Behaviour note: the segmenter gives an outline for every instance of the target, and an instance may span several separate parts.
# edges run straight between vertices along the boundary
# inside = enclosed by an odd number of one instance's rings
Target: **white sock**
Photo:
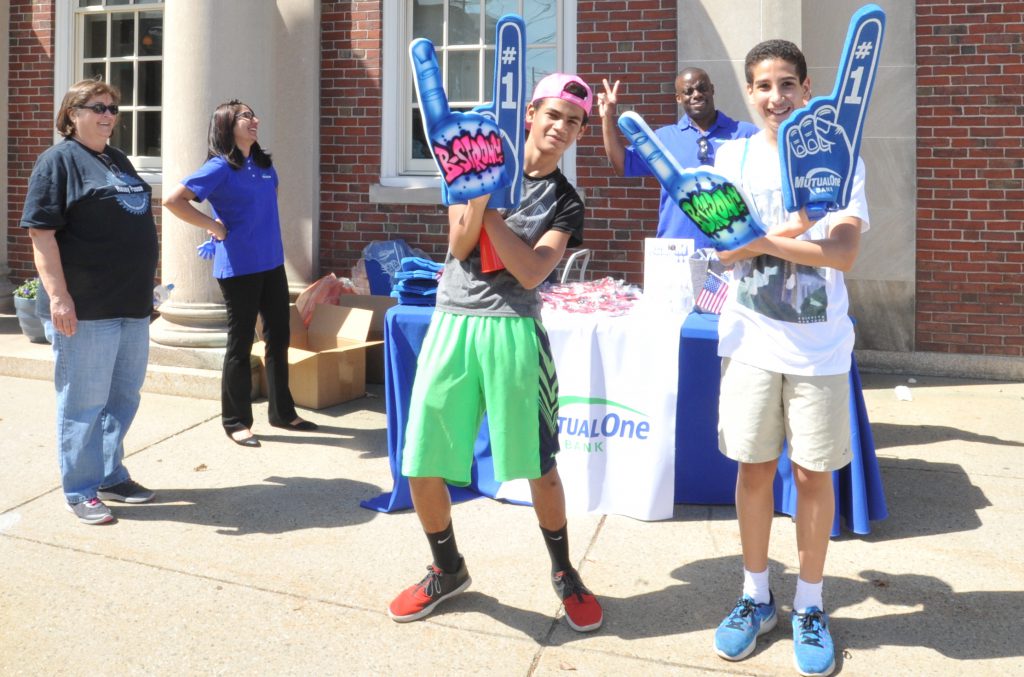
[[[758,573],[752,572],[744,568],[744,577],[743,594],[752,598],[758,604],[767,604],[770,600],[769,574],[770,568]]]
[[[793,609],[798,613],[805,613],[808,608],[813,607],[824,610],[822,593],[823,585],[823,580],[815,584],[809,583],[798,577],[793,605]]]

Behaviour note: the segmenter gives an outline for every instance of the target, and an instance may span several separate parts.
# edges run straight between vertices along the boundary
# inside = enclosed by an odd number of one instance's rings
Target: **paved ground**
[[[481,499],[454,507],[456,533],[473,575],[473,587],[425,621],[398,626],[384,612],[393,594],[420,576],[430,556],[413,513],[382,515],[359,508],[359,501],[390,488],[382,393],[307,415],[322,426],[318,433],[290,434],[266,426],[266,403],[257,404],[257,430],[265,446],[254,451],[230,444],[219,426],[216,401],[148,393],[128,439],[128,466],[136,479],[160,491],[154,504],[114,508],[118,521],[101,527],[82,526],[63,508],[52,438],[54,392],[46,381],[1,375],[0,397],[0,675],[89,674],[588,675],[793,674],[787,623],[765,636],[750,659],[727,664],[710,651],[713,629],[739,592],[738,538],[733,507],[678,505],[672,520],[650,524],[616,516],[579,516],[570,521],[572,553],[587,583],[605,601],[606,625],[584,637],[568,629],[547,580],[548,562],[531,510]],[[865,537],[846,533],[831,544],[826,590],[839,652],[838,675],[1024,674],[1024,646],[1016,624],[1024,599],[1024,384],[863,375],[891,516]],[[795,548],[790,518],[775,519],[771,556],[775,591],[786,612],[793,593]],[[0,358],[28,349],[20,336],[0,334]],[[894,386],[910,385],[914,400],[899,401]]]

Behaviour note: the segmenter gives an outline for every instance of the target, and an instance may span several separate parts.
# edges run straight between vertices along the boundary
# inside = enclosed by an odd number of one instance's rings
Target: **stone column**
[[[8,183],[7,150],[7,140],[8,128],[6,115],[0,115],[0,187],[0,205],[4,205],[4,237],[0,238],[0,312],[10,313],[14,311],[12,294],[14,286],[9,279],[10,269],[8,263],[8,240],[6,232],[11,226],[8,220],[11,210],[8,200],[7,187]],[[8,75],[9,71],[8,54],[8,42],[6,39],[0,46],[0,110],[8,111]],[[0,0],[0,35],[9,35],[9,17],[10,9],[8,0]]]
[[[319,155],[318,124],[319,38],[316,3],[311,0],[280,0],[276,3],[254,3],[249,0],[179,0],[166,4],[164,23],[165,45],[163,99],[163,180],[165,193],[205,162],[209,119],[216,105],[234,98],[244,101],[260,115],[260,145],[271,152],[281,180],[280,196],[281,220],[289,277],[294,286],[304,287],[312,277],[317,230],[316,169]],[[212,277],[211,262],[196,257],[196,247],[208,237],[205,232],[174,217],[164,209],[162,227],[162,282],[176,285],[169,301],[160,306],[161,316],[152,326],[152,340],[168,346],[199,348],[223,347],[226,342],[226,314],[218,285]]]

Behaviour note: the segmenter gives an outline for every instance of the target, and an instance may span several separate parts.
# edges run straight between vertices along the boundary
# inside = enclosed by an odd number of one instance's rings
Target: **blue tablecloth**
[[[737,466],[717,450],[717,410],[720,361],[717,355],[717,316],[694,313],[687,318],[681,329],[677,407],[675,503],[733,504]],[[401,456],[417,357],[434,308],[398,305],[388,310],[385,320],[385,377],[388,451],[394,485],[391,491],[361,503],[363,507],[385,512],[412,508],[407,479],[401,476]],[[870,521],[884,519],[888,514],[858,373],[855,362],[851,372],[851,439],[854,461],[845,468],[834,473],[837,509],[833,535],[839,535],[841,520],[853,533],[870,533]],[[453,501],[495,495],[499,484],[493,480],[485,421],[476,445],[476,462],[471,486],[465,488],[451,487]],[[796,491],[788,458],[784,454],[780,460],[775,489],[775,507],[780,512],[791,515],[796,512]],[[552,342],[557,341],[557,335],[549,330]]]

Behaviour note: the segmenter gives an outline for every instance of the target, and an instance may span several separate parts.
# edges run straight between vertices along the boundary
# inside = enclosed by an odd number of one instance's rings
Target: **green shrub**
[[[26,299],[34,299],[37,297],[40,283],[40,279],[38,277],[34,277],[27,280],[14,290],[14,296]]]

